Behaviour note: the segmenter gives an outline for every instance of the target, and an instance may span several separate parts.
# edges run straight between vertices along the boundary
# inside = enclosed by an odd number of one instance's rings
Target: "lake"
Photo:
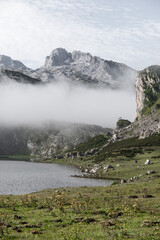
[[[45,189],[51,188],[70,187],[93,186],[104,186],[111,185],[114,181],[108,180],[81,178],[71,177],[71,175],[83,175],[83,173],[78,169],[72,166],[57,164],[37,163],[21,161],[16,161],[0,160],[0,195],[7,195],[11,194],[15,195],[36,192]]]

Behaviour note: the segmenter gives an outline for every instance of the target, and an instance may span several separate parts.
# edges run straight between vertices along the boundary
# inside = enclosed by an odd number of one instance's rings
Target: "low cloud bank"
[[[133,121],[136,114],[136,108],[135,93],[131,92],[123,91],[96,89],[89,89],[82,87],[71,87],[65,83],[57,84],[51,84],[40,86],[34,86],[10,82],[8,83],[0,84],[0,125],[10,125],[10,126],[27,124],[35,125],[52,120],[65,121],[77,123],[83,123],[100,125],[104,127],[109,127],[114,128],[119,117],[125,118]]]

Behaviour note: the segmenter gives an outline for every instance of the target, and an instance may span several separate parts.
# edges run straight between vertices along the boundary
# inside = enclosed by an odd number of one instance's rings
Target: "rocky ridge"
[[[62,81],[66,81],[74,85],[84,85],[90,87],[104,87],[114,89],[119,89],[123,88],[127,89],[129,88],[133,90],[137,73],[137,71],[129,67],[124,64],[106,60],[99,58],[101,57],[93,56],[89,53],[85,53],[78,51],[74,51],[71,53],[62,48],[57,48],[51,52],[50,56],[47,56],[45,62],[43,66],[35,70],[27,68],[24,64],[18,61],[14,60],[9,57],[2,55],[0,57],[0,69],[6,69],[14,71],[18,71],[29,76],[33,78],[38,79],[43,82],[50,82],[54,81],[57,82]]]
[[[107,134],[112,132],[112,130],[111,129],[103,128],[99,126],[93,125],[82,124],[60,123],[55,123],[57,124],[52,123],[51,125],[37,130],[36,132],[29,137],[27,142],[27,146],[30,152],[31,158],[31,160],[36,161],[40,161],[43,159],[61,158],[61,154],[72,148],[72,149],[77,145],[81,143],[86,141],[89,137],[93,137],[100,134],[104,134],[107,135]]]
[[[14,71],[6,69],[0,69],[0,83],[9,82],[16,82],[24,84],[41,84],[43,83],[39,80],[22,73],[18,71]]]
[[[71,53],[62,48],[58,48],[53,50],[50,56],[47,56],[45,63],[42,67],[34,71],[31,76],[38,78],[45,82],[50,81],[67,81],[73,84],[83,84],[96,87],[109,87],[115,89],[120,88],[124,88],[128,87],[133,88],[137,72],[124,64],[118,63],[111,61],[104,60],[99,57],[93,56],[89,53],[85,53],[78,51],[74,51]]]

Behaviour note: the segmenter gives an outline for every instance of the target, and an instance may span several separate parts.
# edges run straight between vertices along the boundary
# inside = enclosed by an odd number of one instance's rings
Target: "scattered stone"
[[[132,182],[137,179],[139,178],[136,176],[131,177],[130,180],[129,178],[127,182]]]
[[[134,176],[133,179],[134,180],[138,179],[138,177],[136,176]]]
[[[144,164],[147,165],[151,164],[151,162],[148,158]]]
[[[96,173],[101,167],[101,165],[96,164],[93,166],[95,167],[91,169],[90,172],[91,173]]]
[[[109,169],[115,170],[113,169],[115,168],[111,165],[106,165],[108,166],[104,166],[103,169],[105,172]]]
[[[119,167],[122,165],[118,164],[115,166]]]
[[[153,174],[156,173],[154,170],[148,170],[146,174],[147,175]]]
[[[124,179],[122,179],[121,182],[121,184],[128,182]]]

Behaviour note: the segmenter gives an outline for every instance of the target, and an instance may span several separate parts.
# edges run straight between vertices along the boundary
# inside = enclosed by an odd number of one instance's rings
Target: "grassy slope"
[[[111,163],[115,168],[115,170],[109,170],[103,177],[119,178],[122,179],[142,175],[136,181],[122,184],[118,184],[107,187],[91,187],[71,188],[48,190],[33,194],[17,196],[0,196],[0,231],[1,239],[55,239],[59,240],[64,239],[68,240],[87,239],[115,239],[119,240],[124,239],[142,239],[147,240],[156,239],[160,239],[160,156],[160,147],[155,142],[152,147],[146,146],[141,149],[143,150],[131,157],[126,156],[126,154],[116,157],[111,156],[101,162],[101,164]],[[67,159],[68,163],[87,166],[95,164],[95,157],[80,160],[76,159],[75,160]],[[115,148],[115,152],[124,149],[124,142],[120,142]],[[153,163],[143,168],[144,162],[148,157]],[[144,175],[149,170],[155,170],[156,173],[149,175]],[[106,153],[107,149],[103,149],[100,154]],[[131,148],[128,141],[128,147],[126,150]],[[116,168],[117,163],[121,165]],[[65,162],[66,158],[60,161]],[[150,138],[150,143],[154,142]],[[136,159],[139,163],[134,163]],[[141,147],[138,144],[138,149]]]

